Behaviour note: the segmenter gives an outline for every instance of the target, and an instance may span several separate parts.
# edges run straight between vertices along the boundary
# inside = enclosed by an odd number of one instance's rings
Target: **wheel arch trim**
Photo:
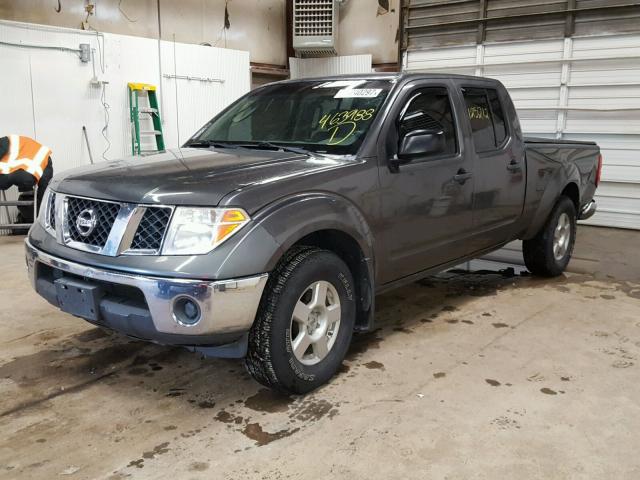
[[[524,240],[533,238],[540,230],[549,216],[554,206],[566,190],[573,184],[578,191],[578,203],[580,202],[579,173],[574,164],[566,164],[566,168],[557,168],[546,183],[545,187],[536,209],[531,218],[532,219],[521,238]],[[576,214],[580,213],[578,208]],[[571,200],[575,203],[573,197]]]

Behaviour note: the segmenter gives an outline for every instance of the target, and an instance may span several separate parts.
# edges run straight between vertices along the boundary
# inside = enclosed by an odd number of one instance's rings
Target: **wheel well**
[[[574,204],[577,214],[580,210],[579,189],[575,183],[569,183],[563,190],[560,195],[566,196],[571,199]]]
[[[358,243],[352,236],[341,231],[329,229],[314,232],[298,240],[295,245],[303,245],[314,246],[331,251],[337,255],[346,263],[350,270],[355,283],[357,312],[356,323],[356,329],[360,330],[367,329],[370,323],[369,319],[372,306],[372,299],[371,280],[363,252]]]

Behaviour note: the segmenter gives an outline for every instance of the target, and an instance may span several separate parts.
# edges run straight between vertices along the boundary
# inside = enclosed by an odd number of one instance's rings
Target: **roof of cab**
[[[394,80],[398,81],[402,80],[421,79],[448,79],[471,80],[486,80],[497,81],[497,80],[479,76],[439,73],[402,73],[375,73],[349,74],[293,79],[281,81],[277,83],[296,82],[330,81],[358,79],[365,80]]]

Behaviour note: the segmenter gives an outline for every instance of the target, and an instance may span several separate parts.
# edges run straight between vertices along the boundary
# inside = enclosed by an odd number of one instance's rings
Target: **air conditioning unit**
[[[339,0],[294,0],[293,19],[293,47],[298,58],[336,56],[338,18]]]

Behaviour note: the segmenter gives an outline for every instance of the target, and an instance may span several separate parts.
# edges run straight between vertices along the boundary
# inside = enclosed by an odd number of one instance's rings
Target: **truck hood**
[[[68,194],[123,202],[153,204],[207,206],[217,206],[224,196],[237,189],[259,183],[271,183],[302,175],[338,167],[350,161],[340,157],[310,156],[279,151],[266,151],[241,148],[220,150],[187,148],[164,151],[158,154],[142,157],[138,156],[70,170],[55,176],[50,186],[53,190]]]

